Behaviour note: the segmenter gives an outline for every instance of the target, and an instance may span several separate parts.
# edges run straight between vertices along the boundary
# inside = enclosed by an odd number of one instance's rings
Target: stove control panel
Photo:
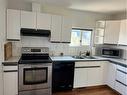
[[[30,53],[36,53],[45,54],[49,54],[49,48],[47,47],[22,47],[22,54],[27,53],[27,54]]]

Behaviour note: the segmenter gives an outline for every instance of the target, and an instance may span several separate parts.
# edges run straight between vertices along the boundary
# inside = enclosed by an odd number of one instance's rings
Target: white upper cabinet
[[[72,22],[71,18],[65,17],[63,17],[62,24],[62,29],[61,38],[61,42],[71,42],[71,34],[72,26]]]
[[[106,25],[104,37],[104,43],[107,44],[118,44],[119,37],[120,27],[120,21],[119,20],[115,20],[113,21],[106,21]]]
[[[20,10],[16,10],[8,9],[7,12],[7,39],[12,40],[20,40]]]
[[[123,45],[127,45],[127,19],[125,20],[121,20],[120,29],[119,42],[119,44]]]
[[[49,14],[37,13],[37,29],[39,29],[50,30],[51,28],[51,15]]]
[[[35,12],[21,11],[21,28],[34,28],[35,30],[36,26],[36,13]]]
[[[62,17],[57,15],[52,15],[52,19],[51,23],[52,21],[51,26],[51,36],[50,41],[53,42],[60,42],[61,40],[61,34],[62,24],[61,26],[62,21]]]
[[[53,42],[64,42],[67,43],[65,42],[69,43],[71,40],[71,36],[72,22],[70,18],[66,17],[64,17],[56,15],[52,15],[52,19],[51,24],[52,22],[51,27],[51,37],[50,41]]]

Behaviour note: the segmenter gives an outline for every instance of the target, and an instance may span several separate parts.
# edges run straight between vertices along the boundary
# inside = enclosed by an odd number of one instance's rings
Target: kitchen
[[[50,94],[59,95],[94,95],[92,94],[99,95],[105,94],[108,95],[127,95],[127,55],[126,57],[127,51],[127,25],[126,8],[127,4],[126,0],[101,0],[103,1],[97,0],[92,1],[84,0],[77,1],[75,0],[63,0],[65,1],[54,0],[0,0],[0,45],[0,52],[1,50],[0,59],[0,95],[52,95]]]

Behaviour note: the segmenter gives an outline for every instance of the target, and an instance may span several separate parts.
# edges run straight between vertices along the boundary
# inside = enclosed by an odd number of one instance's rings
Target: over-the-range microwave
[[[109,48],[102,48],[101,54],[103,57],[116,58],[121,58],[122,52],[122,50],[121,49]]]

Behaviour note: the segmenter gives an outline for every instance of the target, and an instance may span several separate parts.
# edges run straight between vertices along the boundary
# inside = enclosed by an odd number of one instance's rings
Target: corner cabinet
[[[106,21],[105,31],[104,38],[104,44],[118,44],[119,37],[120,29],[120,20],[114,20],[112,21]]]
[[[18,67],[16,66],[3,66],[4,74],[3,73],[4,81],[4,95],[18,95]]]
[[[7,39],[10,40],[20,40],[20,10],[16,10],[8,9],[7,12]]]
[[[21,28],[25,28],[36,29],[36,12],[31,12],[25,11],[21,11]]]

